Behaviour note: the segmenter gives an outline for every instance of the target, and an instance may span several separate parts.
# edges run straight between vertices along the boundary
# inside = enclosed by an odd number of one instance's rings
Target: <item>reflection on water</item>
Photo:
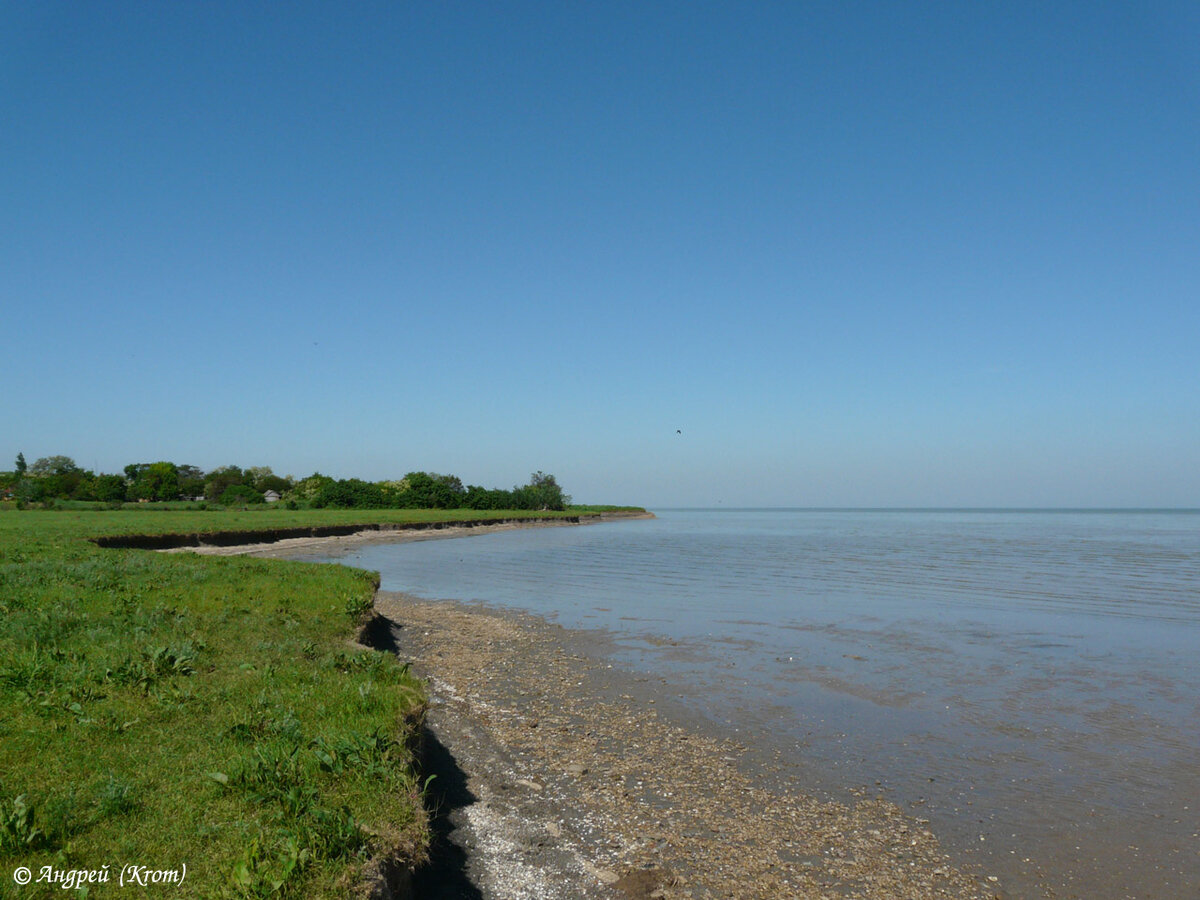
[[[628,662],[689,679],[727,696],[719,706],[727,727],[780,743],[828,790],[878,781],[895,801],[919,811],[962,848],[971,848],[1021,896],[1052,887],[1062,896],[1200,896],[1200,824],[1196,812],[1200,783],[1200,512],[1036,512],[681,511],[660,513],[659,519],[580,528],[503,532],[462,540],[367,546],[340,560],[382,572],[384,588],[528,609],[572,626],[602,626],[623,635]]]

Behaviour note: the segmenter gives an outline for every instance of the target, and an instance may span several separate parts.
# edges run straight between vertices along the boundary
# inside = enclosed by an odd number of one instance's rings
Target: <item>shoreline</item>
[[[894,898],[929,897],[987,900],[1003,897],[998,880],[951,861],[924,820],[865,790],[851,789],[848,803],[817,797],[776,753],[738,743],[681,701],[690,688],[627,671],[610,661],[615,644],[606,631],[568,629],[532,614],[379,591],[369,644],[395,653],[426,681],[430,695],[424,775],[436,775],[435,863],[415,873],[418,897],[569,898],[846,897]],[[593,524],[606,518],[592,515],[580,521],[538,520],[411,531],[369,531],[340,536],[293,538],[268,543],[161,550],[288,559],[307,552],[338,553],[366,544],[446,539],[520,528]]]
[[[576,527],[614,520],[656,518],[652,512],[582,513],[574,517],[550,518],[507,519],[494,523],[457,524],[452,522],[400,527],[372,527],[345,534],[277,538],[269,541],[237,544],[203,543],[203,539],[210,535],[199,535],[199,544],[156,548],[156,552],[169,553],[191,552],[200,555],[227,556],[243,555],[272,559],[290,559],[301,553],[320,551],[344,552],[363,545],[399,543],[467,537],[508,530],[548,527]]]
[[[846,802],[813,796],[778,753],[734,740],[678,700],[688,687],[624,670],[610,661],[615,644],[606,632],[568,629],[532,614],[380,591],[376,596],[377,633],[428,682],[431,702],[426,724],[443,761],[437,780],[449,783],[435,856],[456,861],[450,872],[428,872],[422,896],[458,896],[441,886],[460,880],[489,900],[521,897],[754,898],[859,896],[879,899],[933,897],[986,900],[1003,896],[998,882],[952,862],[927,823],[880,796],[855,788]]]

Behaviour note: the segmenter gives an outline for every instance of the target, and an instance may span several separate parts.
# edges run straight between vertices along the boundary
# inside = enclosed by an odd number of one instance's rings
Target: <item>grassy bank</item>
[[[486,517],[475,510],[253,511],[0,511],[0,855],[4,895],[61,897],[60,886],[36,883],[19,889],[9,880],[14,867],[98,870],[109,865],[111,884],[92,884],[89,896],[109,895],[126,863],[188,873],[162,896],[346,896],[371,859],[397,855],[419,859],[428,840],[420,784],[413,767],[413,733],[424,706],[423,686],[391,655],[354,647],[352,639],[371,606],[375,575],[339,566],[99,548],[88,539],[102,535],[206,532],[367,522],[451,521]]]

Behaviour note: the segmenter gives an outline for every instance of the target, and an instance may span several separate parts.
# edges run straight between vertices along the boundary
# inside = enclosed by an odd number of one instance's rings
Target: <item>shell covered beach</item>
[[[389,645],[429,680],[433,704],[428,718],[435,797],[441,793],[439,865],[425,874],[419,896],[507,898],[630,897],[697,898],[992,898],[1004,896],[995,876],[959,869],[942,849],[926,821],[869,792],[857,789],[836,800],[811,797],[788,773],[783,759],[721,736],[677,702],[678,686],[620,670],[607,660],[604,633],[571,631],[534,616],[381,592],[372,640]]]

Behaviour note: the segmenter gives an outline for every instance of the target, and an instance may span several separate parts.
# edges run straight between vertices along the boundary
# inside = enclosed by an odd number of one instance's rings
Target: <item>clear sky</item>
[[[0,464],[62,453],[98,471],[161,458],[202,467],[269,465],[281,474],[384,478],[421,468],[491,487],[523,483],[534,468],[553,472],[578,501],[676,505],[805,505],[1200,506],[1200,7],[1197,3],[432,3],[5,3],[0,9],[0,385]]]

